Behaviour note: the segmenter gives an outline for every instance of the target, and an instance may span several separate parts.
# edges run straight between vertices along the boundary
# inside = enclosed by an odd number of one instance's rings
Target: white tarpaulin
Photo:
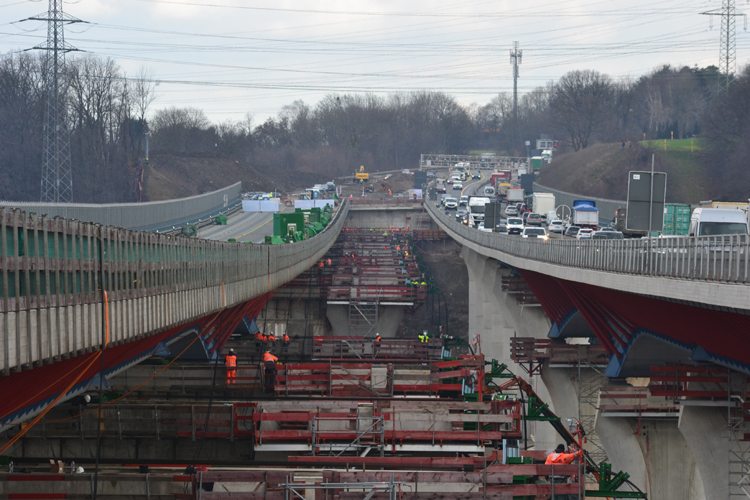
[[[315,207],[322,208],[329,204],[334,209],[334,200],[330,199],[318,199],[314,200],[295,200],[295,209],[297,208],[306,209]]]
[[[417,199],[421,200],[422,198],[422,189],[409,189],[408,192],[408,198],[414,200],[412,199]]]
[[[242,208],[244,212],[279,212],[279,198],[275,198],[270,200],[242,200]]]

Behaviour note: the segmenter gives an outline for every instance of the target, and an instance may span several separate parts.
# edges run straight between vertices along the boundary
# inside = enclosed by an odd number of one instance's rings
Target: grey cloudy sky
[[[132,76],[145,66],[159,83],[153,109],[169,106],[201,107],[213,121],[240,120],[249,111],[258,123],[298,98],[312,105],[327,93],[372,92],[383,94],[423,89],[448,91],[464,104],[484,104],[500,91],[512,91],[512,75],[508,52],[515,40],[523,51],[518,90],[526,92],[573,69],[595,69],[616,78],[635,78],[662,64],[701,66],[718,63],[720,20],[714,17],[712,30],[705,12],[720,9],[722,0],[523,0],[412,0],[408,2],[393,0],[276,0],[77,0],[64,3],[65,12],[90,23],[66,26],[66,40],[81,50],[113,59]],[[13,22],[47,11],[47,1],[0,0],[0,52],[20,50],[44,42],[47,27],[41,22]],[[750,47],[750,39],[741,17],[737,19],[737,67],[745,66]],[[749,9],[744,2],[738,2],[738,14]]]

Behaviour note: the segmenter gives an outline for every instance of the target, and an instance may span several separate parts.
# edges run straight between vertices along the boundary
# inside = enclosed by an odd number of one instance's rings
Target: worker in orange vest
[[[289,336],[285,333],[283,337],[284,346],[285,352],[288,352],[288,349],[290,340]]]
[[[264,335],[259,331],[254,334],[254,338],[256,347],[259,351],[261,347],[261,343],[265,341]]]
[[[266,351],[263,356],[263,362],[266,364],[274,364],[278,362],[278,357],[274,356],[270,351]]]
[[[233,349],[230,349],[225,359],[225,365],[227,372],[227,384],[235,384],[235,378],[237,362],[237,359]]]
[[[329,257],[326,262],[326,264],[330,267],[332,265],[332,261]]]
[[[564,465],[571,464],[575,460],[577,456],[582,456],[582,451],[575,452],[571,453],[565,453],[565,447],[563,444],[559,444],[555,451],[547,456],[545,464],[550,465]]]
[[[380,354],[380,349],[382,337],[377,333],[376,332],[376,337],[374,343],[374,348],[375,354],[376,356]]]
[[[276,338],[274,333],[272,333],[267,336],[267,341],[271,343],[273,348],[277,347],[276,346]]]

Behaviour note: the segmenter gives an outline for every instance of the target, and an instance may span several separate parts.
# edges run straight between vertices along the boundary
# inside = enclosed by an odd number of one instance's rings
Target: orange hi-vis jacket
[[[236,356],[231,354],[226,356],[225,363],[226,368],[230,370],[234,370],[236,367]]]
[[[571,464],[575,459],[581,452],[573,453],[562,453],[552,452],[547,458],[545,464],[552,465],[564,465]]]
[[[277,357],[272,354],[268,352],[265,352],[263,356],[263,361],[266,363],[275,363],[278,361],[278,357]]]

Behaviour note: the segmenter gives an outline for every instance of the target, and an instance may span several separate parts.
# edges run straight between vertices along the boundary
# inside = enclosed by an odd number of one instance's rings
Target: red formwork
[[[600,345],[586,345],[556,344],[550,339],[541,339],[521,337],[511,337],[511,359],[517,363],[531,375],[541,373],[542,365],[547,361],[551,364],[575,364],[579,363],[604,365],[608,363],[609,357],[604,347]]]
[[[272,387],[276,393],[285,395],[296,394],[318,395],[332,397],[349,397],[367,394],[380,397],[397,395],[410,396],[424,395],[436,396],[442,393],[482,393],[484,389],[484,374],[483,357],[467,356],[454,361],[446,361],[427,363],[416,365],[395,365],[369,362],[353,363],[347,360],[343,362],[312,363],[279,364],[271,367],[273,374],[264,373],[266,387]]]
[[[445,400],[391,400],[369,402],[363,407],[353,400],[348,407],[338,404],[319,402],[313,407],[304,408],[292,401],[267,403],[258,402],[252,413],[255,447],[273,444],[286,444],[301,443],[310,447],[313,454],[319,451],[316,447],[328,447],[338,444],[345,445],[356,440],[360,446],[385,446],[385,452],[398,453],[403,446],[426,444],[443,448],[451,444],[470,444],[483,447],[486,441],[496,441],[508,438],[516,439],[521,437],[521,403],[516,401],[468,402]]]
[[[395,339],[382,339],[378,341],[372,338],[329,336],[319,336],[314,338],[313,345],[312,360],[351,361],[355,360],[366,361],[370,360],[378,362],[435,362],[442,360],[442,341],[438,339],[430,339],[426,342]]]

